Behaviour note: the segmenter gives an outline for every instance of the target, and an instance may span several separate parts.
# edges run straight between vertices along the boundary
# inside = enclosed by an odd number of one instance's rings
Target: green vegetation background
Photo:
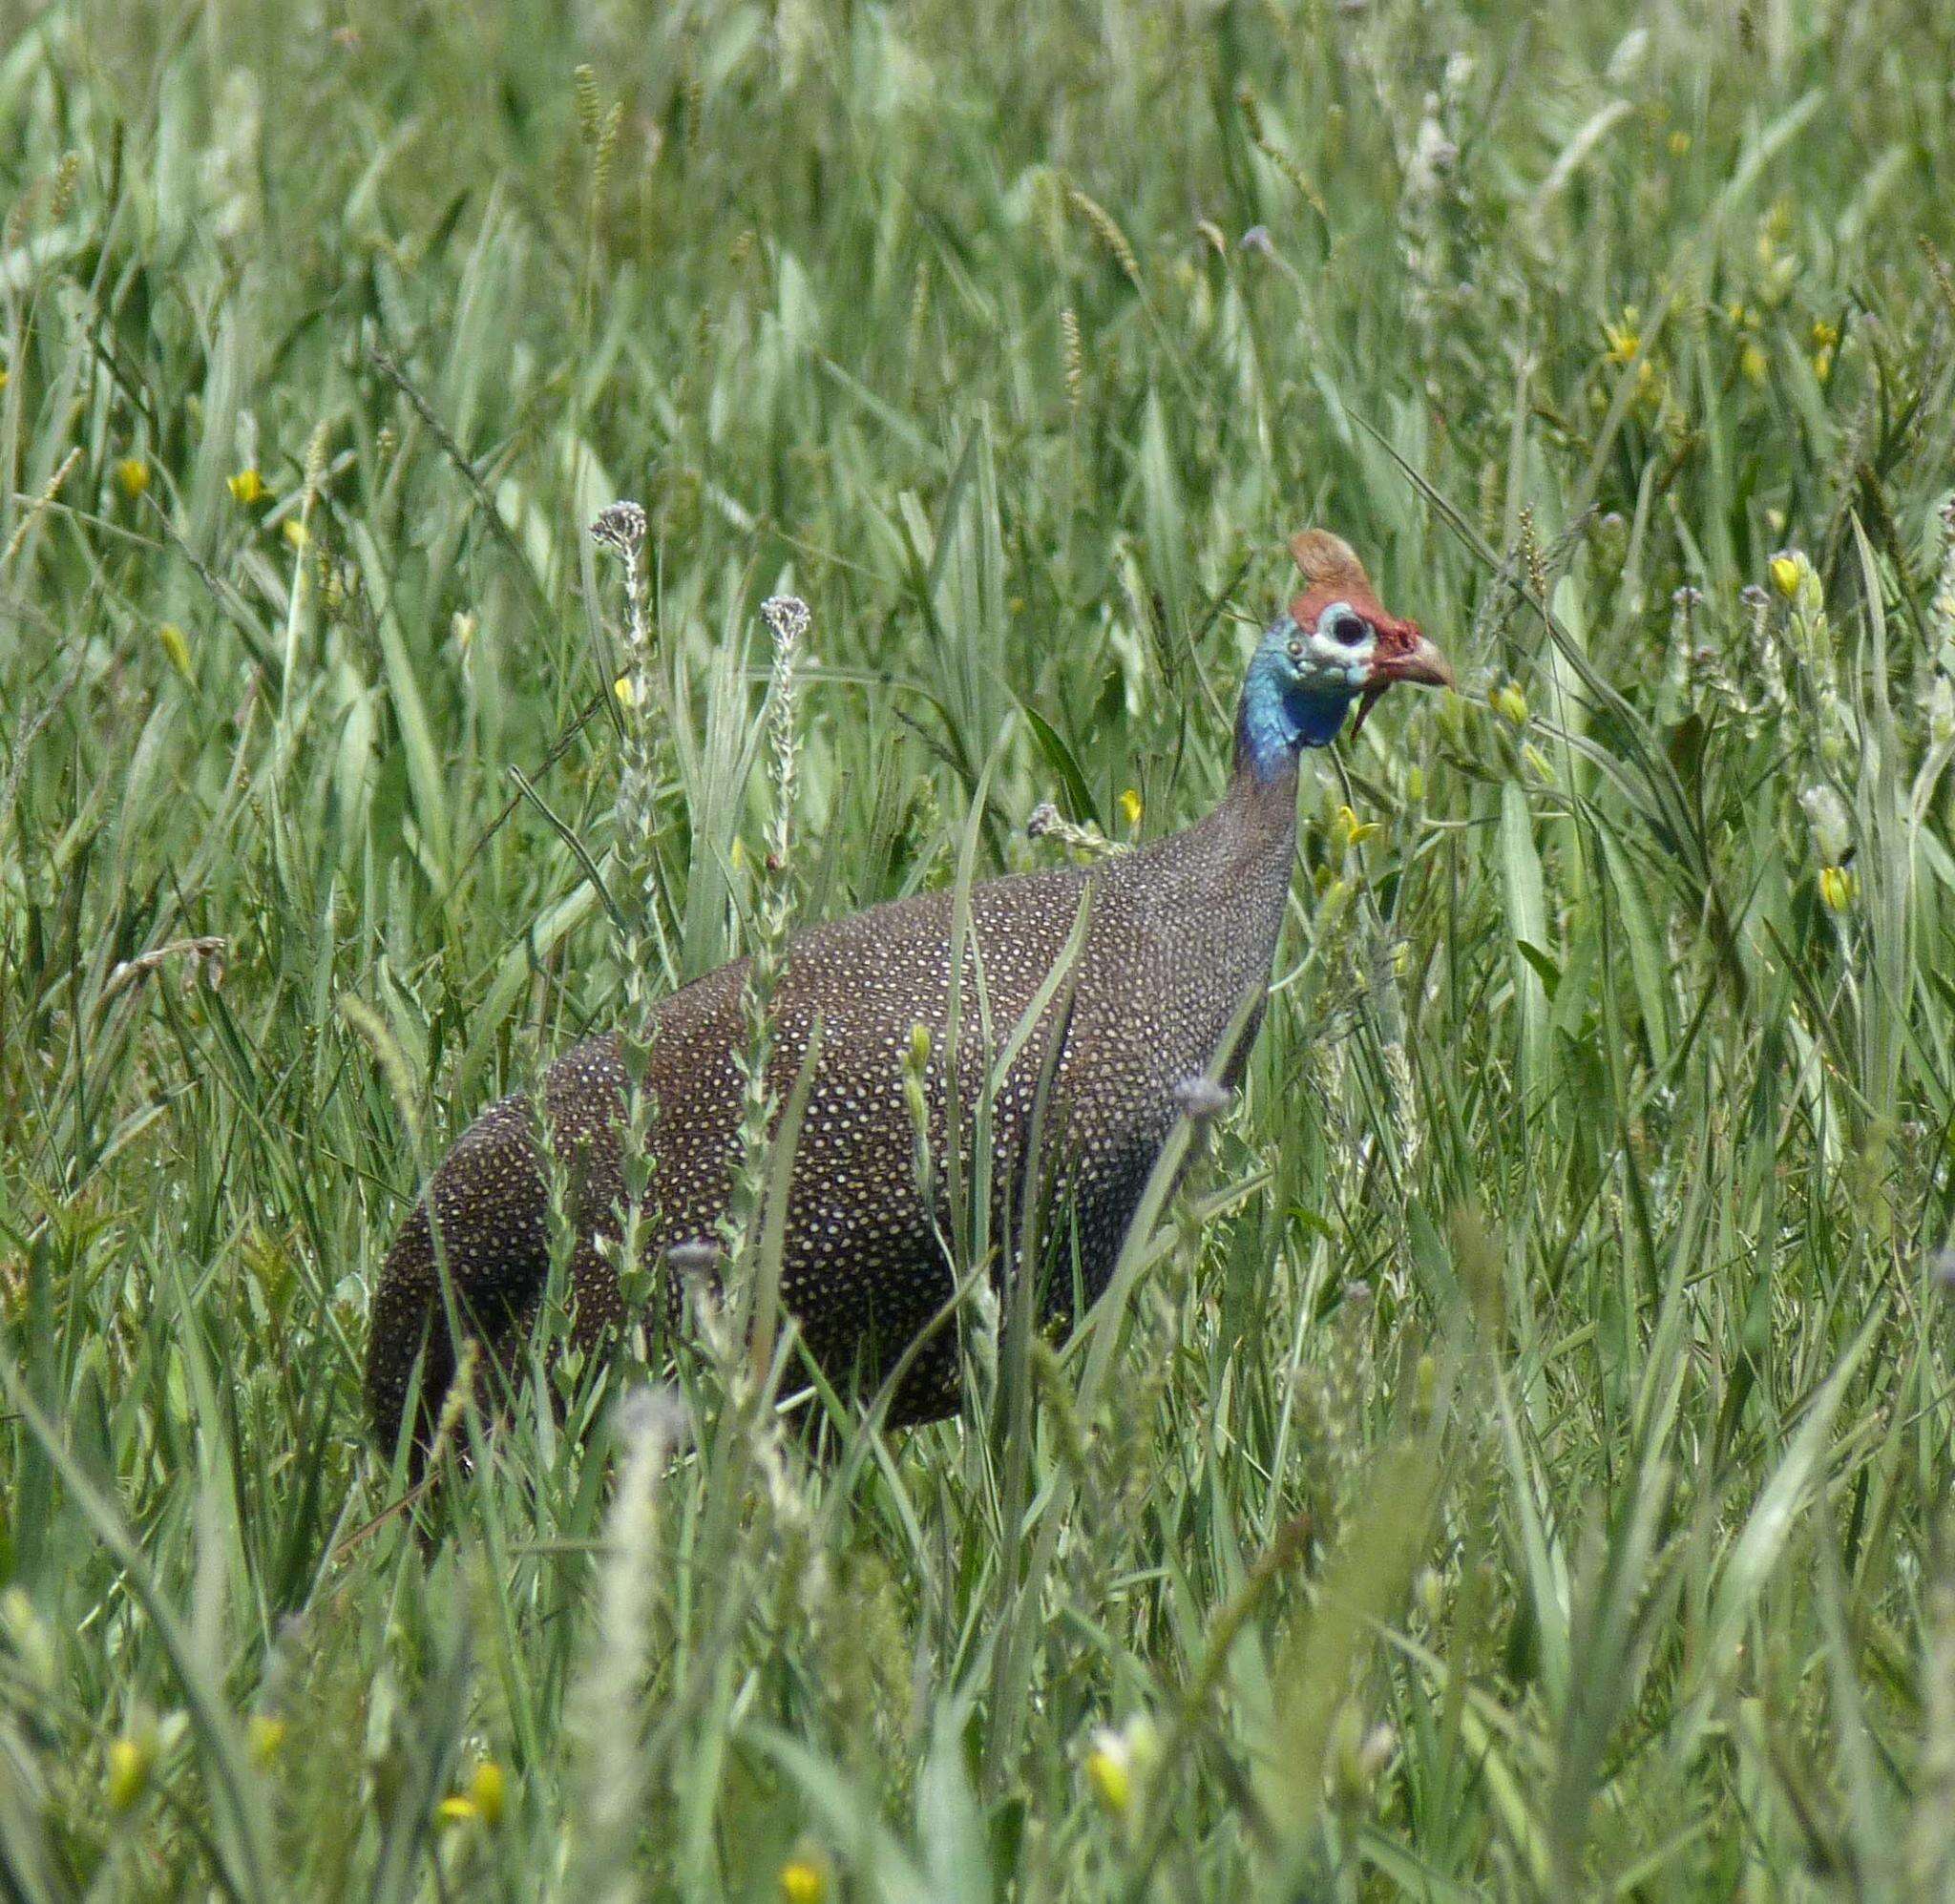
[[[1946,1896],[1955,1885],[1955,1559],[1939,1520],[1950,1475],[1950,1133],[1955,1121],[1955,861],[1944,768],[1955,741],[1954,13],[1922,0],[1712,4],[751,5],[74,5],[11,10],[0,69],[0,1869],[23,1897]],[[661,1412],[581,1460],[535,1394],[494,1440],[464,1417],[419,1537],[361,1432],[365,1303],[404,1200],[468,1118],[619,1005],[623,919],[655,994],[723,960],[784,907],[806,918],[1065,851],[1023,825],[1042,800],[1117,839],[1178,826],[1218,797],[1246,647],[1286,587],[1285,535],[1313,519],[1340,529],[1461,666],[1459,697],[1394,695],[1357,743],[1308,764],[1296,899],[1250,1083],[1090,1366],[1031,1353],[1041,1399],[809,1464],[710,1354],[681,1362],[695,1449],[668,1462]],[[617,495],[649,509],[662,711],[619,701],[620,591],[583,529]],[[791,813],[767,764],[766,594],[809,598]],[[654,774],[651,860],[614,850],[620,764],[634,738]]]

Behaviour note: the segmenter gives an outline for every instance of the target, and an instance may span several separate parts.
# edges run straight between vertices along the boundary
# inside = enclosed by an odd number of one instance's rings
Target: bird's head
[[[1353,702],[1358,703],[1354,736],[1379,697],[1397,681],[1452,686],[1455,676],[1443,656],[1414,622],[1391,615],[1380,602],[1357,556],[1343,539],[1319,528],[1295,534],[1290,545],[1305,585],[1268,627],[1252,662],[1243,700],[1242,746],[1250,764],[1262,773],[1279,768],[1301,746],[1325,746],[1336,736]]]
[[[1403,681],[1451,687],[1455,679],[1449,663],[1415,622],[1393,616],[1381,605],[1358,558],[1347,543],[1327,530],[1308,529],[1293,537],[1290,546],[1305,583],[1271,631],[1298,687],[1307,694],[1359,702],[1359,724],[1378,696],[1394,683]]]

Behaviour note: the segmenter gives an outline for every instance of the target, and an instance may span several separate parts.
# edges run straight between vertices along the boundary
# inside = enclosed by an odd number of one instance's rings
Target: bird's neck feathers
[[[1293,785],[1301,748],[1329,745],[1340,728],[1353,698],[1346,694],[1307,694],[1298,687],[1285,663],[1283,638],[1270,635],[1259,646],[1248,669],[1237,715],[1235,763],[1236,778],[1262,789]]]

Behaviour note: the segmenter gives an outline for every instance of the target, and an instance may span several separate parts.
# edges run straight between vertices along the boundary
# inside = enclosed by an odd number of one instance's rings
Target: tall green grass
[[[0,1869],[20,1896],[1944,1896],[1955,1886],[1955,1607],[1946,1245],[1955,1115],[1955,522],[1952,21],[1923,5],[1568,6],[907,7],[74,5],[17,14],[0,56]],[[756,1372],[734,1323],[683,1349],[657,1396],[584,1369],[523,1391],[501,1428],[456,1413],[440,1488],[415,1504],[365,1443],[357,1386],[366,1303],[392,1225],[449,1139],[577,1036],[799,919],[1050,860],[1023,823],[1042,800],[1116,838],[1180,826],[1218,796],[1252,624],[1287,591],[1283,538],[1312,519],[1338,528],[1461,667],[1459,697],[1392,696],[1356,743],[1309,764],[1293,912],[1240,1108],[1185,1140],[1201,1166],[1132,1242],[1114,1300],[1067,1345],[1002,1331],[966,1420],[897,1437],[842,1425],[817,1463],[769,1405],[801,1385],[788,1335]],[[583,530],[618,495],[644,501],[656,694],[633,695],[620,587]],[[790,811],[771,770],[765,596],[790,589],[814,612],[796,673]],[[762,1312],[769,1148],[751,1157]]]

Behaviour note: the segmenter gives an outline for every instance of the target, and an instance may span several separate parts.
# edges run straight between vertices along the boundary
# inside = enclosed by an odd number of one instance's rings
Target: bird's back
[[[888,1367],[950,1297],[953,1278],[939,1240],[958,1218],[943,1197],[954,1145],[968,1184],[981,1130],[992,1186],[988,1208],[1000,1266],[1014,1260],[1030,1119],[1041,1072],[1053,1058],[1041,1168],[1051,1172],[1052,1235],[1067,1242],[1043,1303],[1049,1319],[1070,1311],[1075,1269],[1089,1301],[1104,1283],[1146,1176],[1176,1115],[1175,1087],[1206,1067],[1247,993],[1267,982],[1293,847],[1293,813],[1229,804],[1189,830],[1090,868],[1063,868],[974,886],[950,1051],[955,895],[943,890],[880,906],[796,935],[768,1008],[770,1093],[781,1102],[799,1076],[817,1019],[821,1037],[792,1168],[781,1294],[823,1370],[843,1384]],[[538,1148],[542,1131],[574,1187],[576,1337],[594,1344],[626,1319],[618,1278],[596,1241],[616,1234],[625,1083],[616,1036],[578,1045],[547,1072],[542,1119],[521,1097],[497,1103],[458,1141],[430,1185],[453,1290],[487,1344],[509,1354],[521,1343],[548,1268],[547,1202]],[[750,1043],[747,961],[735,961],[675,994],[655,1012],[649,1080],[656,1106],[646,1229],[653,1250],[714,1235],[735,1182],[745,1095],[738,1058]],[[367,1386],[382,1440],[397,1437],[414,1360],[427,1346],[423,1407],[437,1399],[452,1371],[426,1199],[395,1241],[376,1300]],[[956,1336],[945,1329],[917,1354],[890,1412],[896,1422],[935,1418],[958,1405]],[[904,1068],[919,1025],[929,1036],[922,1082],[935,1185],[926,1201]],[[1086,934],[994,1091],[984,1083],[1066,950],[1084,903]],[[676,1315],[682,1290],[668,1275],[667,1307]]]

